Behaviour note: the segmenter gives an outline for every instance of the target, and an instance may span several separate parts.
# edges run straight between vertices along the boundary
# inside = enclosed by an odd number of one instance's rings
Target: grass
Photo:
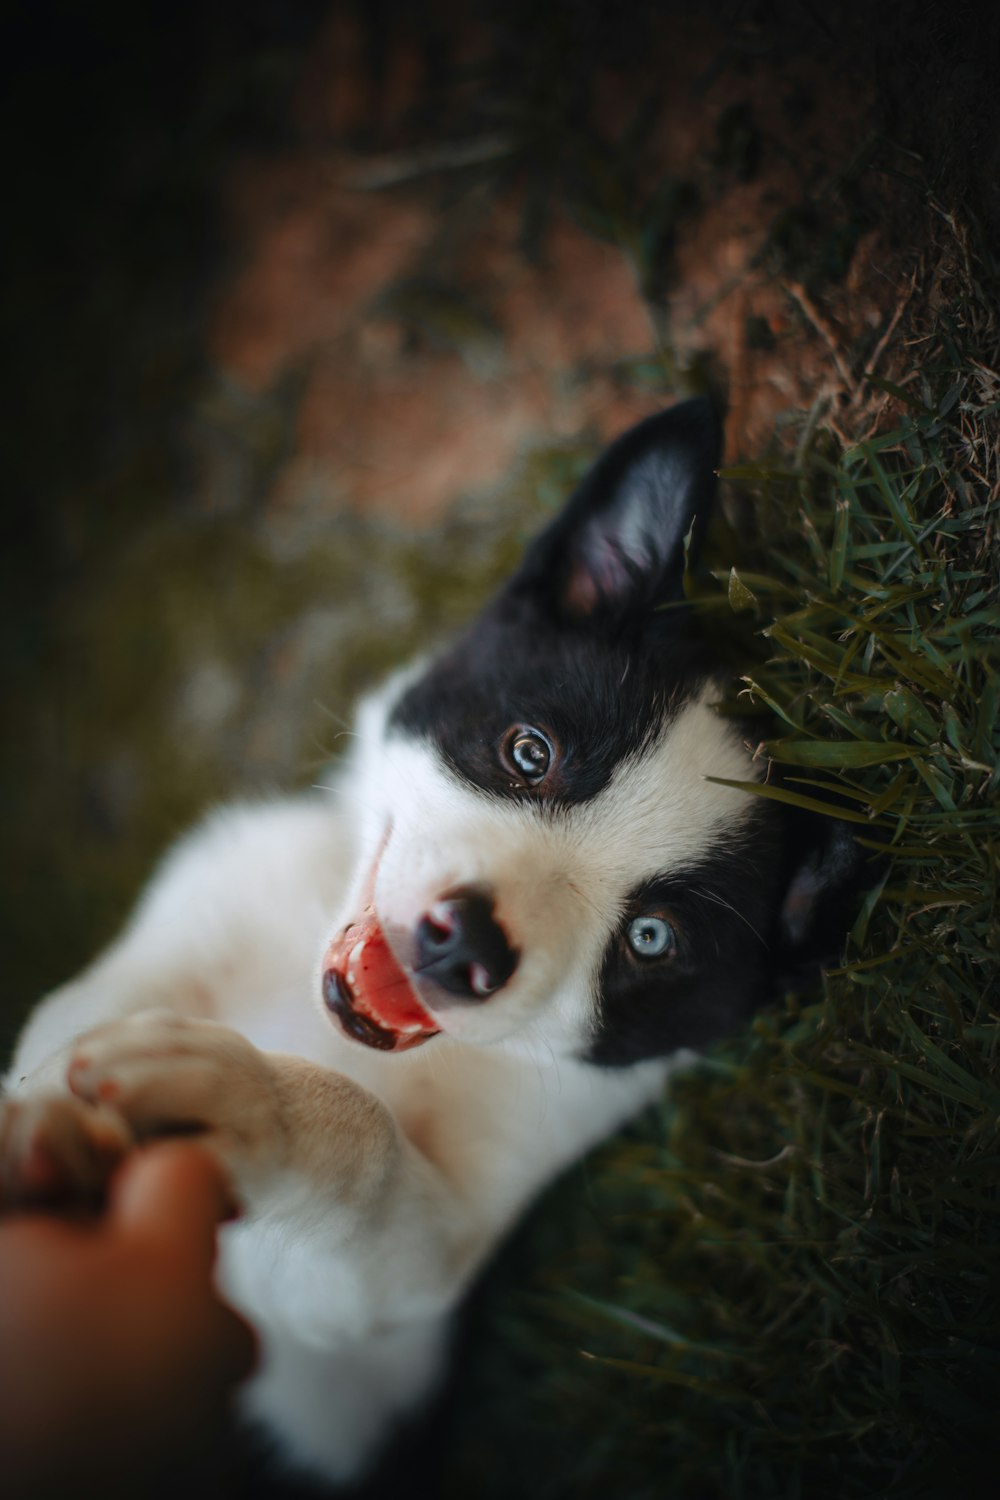
[[[509,1461],[502,1481],[481,1493],[639,1497],[907,1496],[984,1493],[1000,1386],[1000,994],[997,978],[997,858],[1000,775],[1000,605],[996,557],[998,392],[990,299],[972,277],[957,320],[940,322],[905,387],[891,387],[899,417],[892,428],[843,449],[821,431],[795,466],[743,465],[727,476],[753,497],[767,555],[737,563],[723,550],[701,604],[712,623],[753,624],[761,651],[732,709],[766,708],[776,728],[759,751],[782,769],[759,793],[812,805],[833,785],[874,868],[840,967],[827,974],[821,994],[788,997],[676,1085],[654,1121],[599,1153],[513,1251],[488,1328],[496,1347],[468,1403],[484,1402]],[[465,1415],[456,1473],[471,1473],[481,1418]]]

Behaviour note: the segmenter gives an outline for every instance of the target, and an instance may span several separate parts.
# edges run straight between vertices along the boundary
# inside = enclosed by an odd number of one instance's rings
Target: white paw
[[[285,1136],[273,1067],[267,1056],[226,1026],[160,1011],[148,1011],[115,1021],[82,1035],[74,1046],[67,1072],[69,1087],[78,1098],[116,1110],[140,1138],[195,1132],[216,1152],[240,1181],[281,1167],[285,1157]]]
[[[93,1104],[66,1094],[43,1093],[32,1096],[12,1098],[0,1106],[0,1203],[5,1207],[99,1202],[111,1173],[134,1144],[134,1134],[122,1116],[104,1104]]]

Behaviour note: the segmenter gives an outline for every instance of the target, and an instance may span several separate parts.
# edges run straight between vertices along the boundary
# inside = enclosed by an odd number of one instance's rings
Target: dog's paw
[[[215,1023],[158,1011],[140,1013],[106,1024],[78,1038],[66,1072],[72,1094],[92,1105],[102,1105],[119,1113],[140,1139],[173,1134],[197,1134],[240,1181],[282,1166],[285,1136],[273,1065],[267,1057],[238,1033]]]
[[[0,1205],[6,1207],[56,1206],[99,1203],[113,1170],[134,1144],[134,1135],[123,1117],[104,1103],[94,1104],[66,1094],[46,1093],[9,1099],[0,1108]]]

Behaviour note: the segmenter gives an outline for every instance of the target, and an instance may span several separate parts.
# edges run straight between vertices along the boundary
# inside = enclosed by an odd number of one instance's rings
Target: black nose
[[[504,985],[515,971],[519,955],[510,945],[504,932],[493,916],[493,899],[480,891],[460,889],[436,902],[420,920],[416,930],[417,956],[416,972],[432,979],[447,992],[468,999],[484,999]]]

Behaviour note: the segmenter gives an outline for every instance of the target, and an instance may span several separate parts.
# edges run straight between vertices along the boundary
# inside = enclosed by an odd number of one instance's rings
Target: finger
[[[187,1247],[209,1266],[214,1262],[216,1227],[236,1212],[235,1200],[219,1164],[203,1147],[186,1142],[161,1142],[141,1149],[128,1158],[112,1181],[109,1214],[112,1226]]]

